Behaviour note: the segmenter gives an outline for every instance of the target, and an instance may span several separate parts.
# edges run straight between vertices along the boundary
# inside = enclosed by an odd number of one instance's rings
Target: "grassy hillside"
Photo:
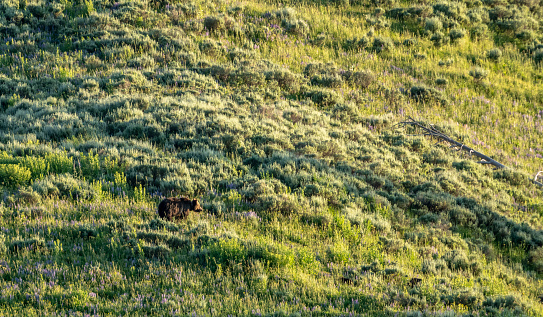
[[[543,287],[543,190],[530,182],[543,167],[543,4],[538,0],[397,1],[392,0],[248,1],[67,1],[0,0],[0,233],[0,315],[195,316],[542,316]],[[512,168],[496,171],[468,156],[396,124],[410,116],[428,123]],[[175,223],[160,220],[155,212],[160,199],[174,194],[198,198],[205,211]]]

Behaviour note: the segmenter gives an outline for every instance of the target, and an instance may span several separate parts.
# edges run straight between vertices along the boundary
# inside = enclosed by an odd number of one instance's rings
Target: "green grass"
[[[536,1],[504,1],[505,7],[486,1],[443,2],[377,1],[192,1],[188,2],[34,1],[0,1],[0,262],[0,315],[281,316],[542,316],[541,297],[543,293],[543,201],[540,188],[529,181],[542,169],[543,98],[541,62],[543,13]],[[504,171],[489,169],[470,157],[396,125],[410,116],[428,123],[511,168]],[[177,195],[197,198],[205,211],[174,223],[160,220],[155,209],[162,198]]]

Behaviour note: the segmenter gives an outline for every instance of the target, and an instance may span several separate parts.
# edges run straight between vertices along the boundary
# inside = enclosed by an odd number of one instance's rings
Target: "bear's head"
[[[195,200],[192,200],[191,206],[192,208],[190,209],[196,212],[200,212],[204,210],[203,209],[199,203],[197,199],[193,199]]]

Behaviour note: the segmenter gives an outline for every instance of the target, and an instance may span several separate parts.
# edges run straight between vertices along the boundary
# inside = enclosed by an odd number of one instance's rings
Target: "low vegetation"
[[[542,167],[543,101],[543,7],[538,0],[464,1],[294,1],[252,0],[240,3],[226,0],[154,1],[82,1],[0,0],[0,303],[0,315],[255,316],[349,316],[542,316],[543,282],[543,199],[541,188],[530,182]],[[510,167],[498,171],[477,163],[474,158],[397,125],[408,116],[433,124],[437,129]],[[169,195],[197,198],[204,210],[180,221],[168,222],[157,217],[157,204]]]

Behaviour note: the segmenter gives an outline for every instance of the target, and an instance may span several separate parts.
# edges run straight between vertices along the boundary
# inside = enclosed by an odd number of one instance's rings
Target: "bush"
[[[278,86],[289,93],[295,93],[299,92],[301,87],[305,82],[303,76],[293,73],[287,69],[280,69],[276,70],[265,72],[266,81],[273,81],[277,82]]]
[[[529,30],[523,30],[523,31],[515,33],[515,38],[516,38],[522,41],[529,41],[535,38],[533,31]]]
[[[465,36],[465,34],[464,30],[458,29],[453,29],[449,32],[449,36],[451,40],[452,43],[457,42],[457,41]]]
[[[367,19],[366,17],[366,22],[371,26],[376,29],[384,29],[390,27],[390,23],[388,22],[386,18],[382,17],[375,18],[369,17]]]
[[[413,86],[410,90],[410,96],[420,102],[429,102],[436,101],[441,104],[445,104],[447,101],[445,97],[443,96],[442,92],[434,88],[427,87],[423,86]]]
[[[431,192],[418,192],[415,198],[417,203],[428,208],[428,210],[434,213],[442,213],[451,210],[454,205],[454,200],[451,195],[441,193],[439,194]]]
[[[236,85],[242,85],[255,87],[259,87],[264,86],[266,82],[266,78],[264,73],[260,69],[248,67],[243,67],[238,69],[233,72],[228,80],[231,84]]]
[[[393,50],[394,46],[393,40],[387,37],[375,37],[372,45],[372,49],[379,53],[380,52]]]
[[[483,21],[483,12],[479,10],[475,9],[468,11],[467,16],[468,18],[471,23],[479,23]]]
[[[519,172],[506,168],[502,169],[500,169],[494,172],[493,175],[494,179],[504,180],[510,184],[515,186],[524,185],[528,184],[528,180],[529,178],[525,175]]]
[[[414,58],[417,59],[423,60],[427,58],[427,55],[426,54],[416,53],[415,55],[414,53]]]
[[[332,63],[308,63],[304,69],[303,74],[308,77],[312,77],[318,75],[335,75],[340,73],[339,69]]]
[[[462,226],[468,228],[476,228],[478,223],[476,214],[470,210],[466,208],[458,206],[454,206],[449,213],[450,217],[449,217],[452,223],[458,226]]]
[[[380,243],[383,245],[384,249],[385,250],[389,253],[396,253],[400,251],[408,248],[408,244],[403,239],[387,238],[383,236],[382,235],[379,239]]]
[[[241,192],[245,198],[252,202],[256,202],[257,198],[278,193],[284,193],[287,189],[285,185],[280,181],[276,179],[269,180],[259,180],[245,187]]]
[[[330,261],[336,263],[343,263],[343,264],[348,262],[351,256],[348,248],[349,247],[342,243],[336,243],[335,245],[331,246],[328,247],[327,252]]]
[[[150,164],[142,164],[134,166],[126,171],[126,177],[128,184],[133,188],[141,185],[147,188],[161,191],[168,194],[172,190],[178,193],[189,194],[195,190],[195,185],[192,180],[188,168],[183,164],[172,164],[156,163],[156,165]],[[187,159],[191,158],[194,160],[205,160],[214,154],[203,151],[195,151],[180,152],[180,156],[184,157]]]
[[[484,301],[482,305],[486,307],[494,308],[499,309],[504,309],[502,308],[511,309],[520,308],[521,306],[518,299],[514,296],[512,295],[509,295],[505,296],[498,296],[492,299],[493,298],[488,298]]]
[[[306,35],[309,31],[309,25],[304,20],[298,19],[293,19],[289,20],[285,20],[281,23],[287,32],[293,34],[297,35],[302,36]]]
[[[460,304],[466,306],[464,307],[477,308],[483,302],[484,298],[483,294],[473,289],[463,289],[459,290],[455,290],[452,294],[448,295],[442,295],[441,300],[447,305],[456,304]]]
[[[450,159],[445,151],[440,148],[434,147],[429,151],[424,153],[423,156],[423,161],[427,163],[438,165],[444,165],[446,166],[450,164]]]
[[[437,31],[441,30],[442,26],[443,26],[441,21],[439,18],[435,17],[431,18],[427,18],[425,22],[425,30],[434,33]]]
[[[403,41],[403,45],[409,47],[413,46],[417,44],[417,40],[414,38],[408,38],[410,39],[406,39]]]
[[[313,85],[317,85],[325,87],[334,88],[338,88],[342,86],[343,84],[343,79],[340,75],[336,74],[331,74],[327,75],[316,75],[311,78],[311,84]]]
[[[279,10],[278,10],[271,14],[268,14],[271,16],[281,20],[281,24],[286,32],[297,35],[302,35],[300,36],[306,35],[309,31],[309,27],[307,23],[303,20],[297,18],[297,12],[292,8],[284,8]]]
[[[93,78],[88,78],[90,79],[85,79],[82,83],[80,87],[89,91],[90,92],[97,92],[99,89],[99,84],[97,80]]]
[[[180,73],[175,75],[177,76],[172,80],[172,85],[193,90],[205,90],[212,89],[210,90],[218,89],[219,87],[216,81],[212,77],[199,74],[188,70],[185,70]]]
[[[512,18],[514,19],[501,19],[495,22],[495,24],[498,28],[500,31],[510,33],[508,32],[512,32],[516,33],[521,31],[520,30],[526,25],[526,20],[522,18],[517,18],[519,19]]]
[[[171,249],[168,247],[164,245],[159,245],[157,246],[143,246],[143,250],[145,257],[150,258],[154,258],[158,259],[161,258],[165,258],[171,253]]]
[[[141,57],[133,58],[128,61],[127,65],[130,67],[139,68],[143,69],[148,68],[155,66],[155,60],[152,58],[147,56],[143,56]]]
[[[207,55],[212,56],[216,56],[221,55],[225,53],[225,50],[223,46],[218,42],[210,39],[206,39],[200,43],[200,48],[201,52]]]
[[[487,52],[487,58],[491,60],[496,62],[499,61],[502,56],[502,52],[500,49],[496,48],[492,49]]]
[[[232,62],[237,63],[245,60],[252,59],[253,59],[255,55],[254,51],[245,49],[235,48],[228,52],[228,57]]]
[[[6,242],[5,235],[2,233],[0,233],[0,255],[5,255],[8,251],[8,245],[7,247]]]
[[[436,31],[430,38],[430,42],[431,40],[434,44],[434,45],[438,47],[448,43],[449,41],[449,37],[446,37],[442,32]]]
[[[424,259],[422,263],[421,268],[422,273],[427,274],[436,274],[440,272],[440,271],[447,270],[447,265],[445,261],[441,259],[433,260],[435,259]]]
[[[209,16],[205,18],[203,23],[205,28],[210,31],[216,31],[220,30],[224,28],[224,21],[223,17],[211,16]]]
[[[438,62],[438,66],[444,67],[445,66],[447,67],[452,65],[454,62],[454,60],[452,59],[448,59],[446,60],[441,60]]]
[[[89,239],[94,238],[98,236],[98,230],[94,227],[88,224],[83,224],[85,225],[80,225],[77,232],[77,236],[75,238]]]
[[[452,165],[452,166],[459,170],[467,171],[476,173],[477,170],[480,165],[471,160],[461,160],[463,161],[455,162]]]
[[[466,5],[464,3],[460,2],[451,2],[447,1],[447,2],[443,1],[433,5],[434,12],[438,13],[439,12],[443,13],[445,15],[450,18],[457,20],[462,20],[466,17],[463,15],[466,9]]]
[[[150,221],[146,224],[141,225],[139,229],[152,230],[157,230],[159,231],[166,230],[174,233],[179,231],[181,228],[176,224],[166,220],[159,218],[157,218]],[[131,231],[132,227],[121,221],[112,221],[106,224],[109,228],[110,232],[121,231]]]
[[[43,239],[39,238],[30,238],[32,239],[20,240],[16,240],[10,243],[9,248],[10,252],[11,252],[15,253],[20,252],[26,249],[27,250],[36,252],[44,249],[45,247],[45,242]]]
[[[17,192],[15,196],[17,199],[18,203],[23,204],[28,204],[33,205],[39,202],[41,197],[40,197],[39,193],[36,193],[31,187],[29,188],[20,188],[18,192]],[[37,212],[31,212],[29,216],[38,216],[37,210],[33,210]]]
[[[448,83],[447,79],[441,78],[439,78],[435,80],[435,84],[441,86],[446,86]]]
[[[402,19],[407,15],[407,11],[405,8],[397,7],[399,8],[394,8],[386,11],[386,16],[390,18],[397,19]]]
[[[486,37],[486,36],[488,29],[487,25],[485,24],[477,24],[470,29],[470,36],[472,40],[478,40]]]
[[[42,197],[53,196],[59,196],[63,198],[80,199],[85,199],[92,200],[98,197],[98,193],[94,187],[88,183],[69,174],[62,174],[60,175],[50,175],[41,180],[36,181],[32,186],[33,190],[40,194]]]
[[[310,98],[313,102],[321,106],[332,106],[337,104],[341,102],[342,100],[341,96],[335,91],[326,89],[317,89],[311,90],[306,93],[306,96]]]
[[[272,213],[279,213],[283,215],[289,215],[297,213],[301,213],[301,211],[306,210],[305,201],[302,197],[296,197],[291,195],[285,194],[273,194],[269,195],[260,196],[257,201],[256,204],[261,211]]]
[[[344,212],[346,219],[350,221],[353,225],[357,225],[361,227],[368,227],[378,232],[385,233],[391,231],[391,225],[389,221],[384,218],[380,215],[376,214],[368,214],[357,208],[353,208],[349,207],[345,208]]]
[[[272,14],[270,14],[279,19],[294,19],[297,17],[297,13],[295,9],[288,7],[287,8],[283,8],[276,11]]]
[[[0,164],[0,186],[11,188],[15,188],[21,185],[27,184],[31,178],[31,171],[26,167],[15,164]]]
[[[470,69],[469,75],[474,78],[474,80],[478,81],[482,81],[483,80],[487,77],[489,73],[487,70],[480,67],[476,67],[471,70]]]
[[[343,45],[343,48],[348,51],[349,50],[360,50],[364,49],[369,46],[370,42],[369,38],[365,36],[359,38],[356,37],[351,39],[346,40]]]
[[[372,71],[366,70],[362,70],[364,71],[352,72],[345,72],[342,74],[345,79],[349,82],[353,84],[358,88],[366,89],[367,88],[375,81],[375,76]]]
[[[305,223],[314,225],[320,227],[328,227],[332,222],[333,221],[333,217],[328,213],[323,213],[325,214],[313,215],[307,214],[303,214],[299,219]]]
[[[534,61],[536,64],[540,64],[543,63],[543,49],[538,49],[534,54]]]
[[[477,264],[468,258],[464,251],[460,250],[454,250],[448,252],[441,257],[444,259],[448,266],[452,270],[468,270],[473,266]]]
[[[539,273],[543,273],[543,247],[540,247],[536,249],[529,252],[529,257],[530,263],[534,270],[538,272]]]

